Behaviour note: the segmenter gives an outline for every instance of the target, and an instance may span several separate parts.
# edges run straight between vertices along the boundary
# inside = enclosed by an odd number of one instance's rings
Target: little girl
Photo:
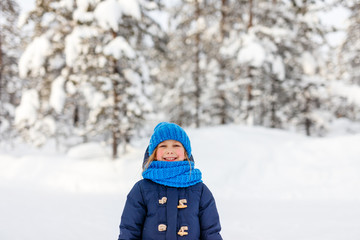
[[[206,240],[221,240],[219,217],[213,196],[210,191],[202,181],[202,176],[200,170],[194,168],[194,162],[191,152],[190,140],[184,130],[179,126],[173,123],[161,122],[155,128],[148,147],[145,153],[143,165],[143,179],[136,183],[128,195],[121,219],[119,240],[141,240],[173,240],[177,239]]]

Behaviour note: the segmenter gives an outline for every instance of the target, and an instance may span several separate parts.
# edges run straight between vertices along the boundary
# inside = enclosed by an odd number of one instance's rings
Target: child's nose
[[[174,152],[172,148],[168,148],[166,152],[167,153],[173,153]]]

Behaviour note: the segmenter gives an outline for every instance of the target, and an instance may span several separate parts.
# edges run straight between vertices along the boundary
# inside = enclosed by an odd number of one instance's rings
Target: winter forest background
[[[333,125],[340,121],[346,123],[344,131],[359,132],[360,106],[360,2],[355,0],[342,1],[338,0],[315,1],[305,0],[189,0],[185,1],[141,0],[132,1],[120,0],[61,0],[57,1],[37,0],[31,10],[21,13],[18,3],[13,0],[1,0],[0,109],[0,144],[14,144],[21,139],[39,147],[54,139],[59,149],[67,149],[79,143],[95,141],[111,146],[113,158],[118,157],[128,143],[151,132],[148,127],[161,120],[172,121],[186,127],[199,127],[230,124],[235,124],[284,129],[302,133],[309,136],[326,136]],[[347,13],[346,21],[336,21],[337,15],[333,13],[331,21],[339,24],[329,24],[324,16],[340,10]]]
[[[129,190],[141,177],[142,158],[154,126],[160,121],[173,121],[183,126],[190,136],[197,168],[201,169],[204,181],[214,194],[221,219],[223,238],[231,240],[360,240],[360,147],[360,0],[72,0],[0,0],[0,226],[0,240],[42,240],[117,239],[120,218]]]

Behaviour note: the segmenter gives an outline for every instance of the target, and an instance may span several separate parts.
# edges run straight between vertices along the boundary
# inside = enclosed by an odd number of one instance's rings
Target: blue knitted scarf
[[[153,161],[148,168],[144,171],[142,175],[144,179],[148,179],[159,184],[172,187],[188,187],[196,184],[202,181],[202,175],[200,170],[194,168],[194,162],[183,161],[170,162],[162,161]]]

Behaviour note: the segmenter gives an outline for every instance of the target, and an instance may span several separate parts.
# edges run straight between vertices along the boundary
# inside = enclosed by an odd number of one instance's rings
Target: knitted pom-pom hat
[[[164,122],[160,122],[154,129],[154,131],[151,137],[148,149],[149,149],[149,155],[151,155],[157,146],[162,142],[168,140],[174,140],[178,141],[182,144],[186,151],[189,158],[191,157],[191,147],[189,138],[185,131],[178,125],[174,123]]]

